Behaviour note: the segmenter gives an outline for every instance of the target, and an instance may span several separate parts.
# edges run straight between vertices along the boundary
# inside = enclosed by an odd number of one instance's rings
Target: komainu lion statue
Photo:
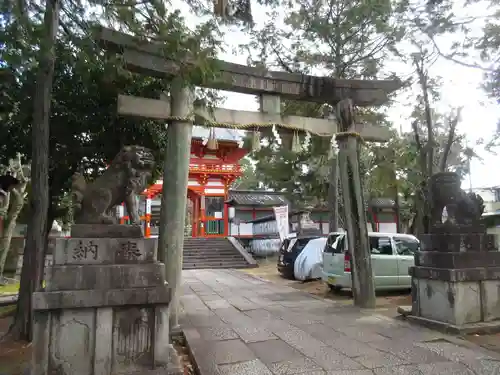
[[[441,172],[434,175],[430,178],[429,185],[429,193],[431,209],[431,227],[441,223],[443,210],[446,206],[448,217],[448,222],[453,224],[466,225],[477,224],[480,220],[485,208],[483,199],[478,195],[472,192],[467,193],[461,189],[461,180],[458,174],[451,172]]]
[[[140,220],[136,199],[136,195],[143,192],[152,176],[155,165],[154,157],[151,150],[140,146],[124,146],[103,174],[91,183],[87,184],[83,176],[77,173],[73,176],[72,181],[73,205],[76,224],[113,224],[117,222],[116,218],[107,215],[110,209],[124,202],[132,223],[138,224]]]

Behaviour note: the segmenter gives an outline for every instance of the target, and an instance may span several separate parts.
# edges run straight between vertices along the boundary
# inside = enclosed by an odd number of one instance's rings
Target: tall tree
[[[27,228],[27,232],[17,309],[12,329],[13,335],[19,339],[31,341],[32,337],[31,331],[32,319],[31,293],[41,286],[47,242],[47,234],[51,224],[46,220],[49,208],[49,143],[50,135],[49,120],[52,97],[52,85],[55,61],[55,46],[59,20],[60,0],[46,0],[43,27],[43,33],[40,43],[38,62],[39,63],[33,109],[31,172],[32,178],[30,202],[31,218]]]
[[[278,0],[271,3],[275,7],[270,21],[254,35],[250,46],[259,50],[258,56],[254,59],[260,64],[273,65],[290,72],[309,73],[316,70],[326,71],[329,76],[342,79],[361,78],[376,78],[389,47],[395,43],[400,36],[400,31],[393,23],[391,18],[392,8],[391,1],[325,1],[306,0],[282,1]],[[337,163],[335,155],[331,155],[331,160],[321,159],[323,163],[328,163],[328,168],[320,168],[327,178],[327,191],[321,192],[328,201],[330,228],[336,230],[338,222],[336,215],[338,204],[338,192]],[[309,111],[313,117],[318,117],[326,113],[334,113],[333,106],[337,103],[329,103],[330,107],[318,106],[315,111]],[[313,147],[314,150],[324,154],[328,152],[329,142],[325,142],[322,148]],[[284,11],[284,28],[273,20],[282,16]]]
[[[98,165],[105,165],[111,158],[109,152],[116,153],[115,146],[131,139],[158,132],[147,130],[143,124],[121,131],[111,128],[116,122],[113,109],[107,106],[108,117],[105,121],[98,121],[93,125],[97,128],[94,133],[81,129],[89,126],[95,112],[102,114],[99,110],[103,101],[108,105],[111,100],[116,100],[118,85],[110,79],[121,69],[117,61],[103,64],[102,54],[92,39],[92,31],[98,22],[109,25],[138,36],[152,38],[164,43],[164,53],[180,59],[188,54],[200,63],[194,69],[182,73],[188,80],[191,75],[209,78],[215,73],[206,62],[206,56],[213,56],[217,50],[220,38],[216,21],[212,18],[202,22],[193,28],[189,28],[179,11],[168,11],[163,1],[116,1],[103,3],[99,0],[87,2],[76,0],[49,0],[45,8],[35,0],[15,1],[1,0],[0,35],[0,47],[2,71],[15,78],[7,83],[18,95],[2,95],[0,116],[7,119],[7,127],[0,132],[11,143],[3,148],[15,144],[23,146],[38,164],[33,166],[33,200],[29,233],[26,245],[19,302],[13,333],[20,338],[31,339],[31,294],[40,283],[47,237],[52,219],[58,214],[60,200],[67,191],[69,171],[73,172],[78,167],[88,171],[88,164],[92,165],[94,171],[100,171]],[[62,94],[54,101],[50,94],[54,59],[54,48],[58,43],[64,47],[62,55],[71,57],[61,71],[61,80],[69,79],[75,87],[96,86],[111,95],[106,99],[100,98],[83,110],[80,119],[75,119],[75,113],[70,107],[80,101],[75,96]],[[210,11],[196,1],[187,1],[188,5],[200,16]],[[60,127],[53,127],[53,122],[62,121],[66,115],[80,126],[71,129],[67,123]],[[34,88],[29,84],[35,74],[41,78],[36,80],[39,89],[31,106],[24,98],[33,98]],[[48,132],[48,102],[67,110],[55,111],[50,117],[51,137]],[[109,131],[114,132],[114,147],[102,149],[102,145],[107,143]],[[130,83],[133,76],[120,74],[118,81]],[[56,172],[66,161],[70,166],[62,175]],[[61,16],[58,29],[55,15],[59,8]],[[168,90],[168,83],[160,83],[161,89],[156,91]],[[90,154],[91,148],[98,145],[102,150]],[[27,108],[32,110],[33,118],[26,113]],[[105,69],[109,74],[103,78],[102,73]],[[33,140],[32,144],[26,141],[30,136]],[[68,92],[77,94],[71,87]],[[2,157],[10,156],[7,151]],[[50,164],[48,157],[51,152]]]
[[[415,158],[415,172],[406,171],[402,174],[404,183],[399,190],[411,207],[412,230],[415,235],[426,230],[428,211],[426,204],[425,192],[428,179],[433,173],[449,170],[456,170],[462,174],[467,168],[464,155],[472,155],[472,150],[466,147],[463,135],[458,131],[461,109],[453,108],[447,113],[441,113],[437,110],[440,100],[440,80],[429,72],[436,61],[444,59],[469,66],[474,66],[466,62],[468,57],[465,51],[473,46],[471,35],[471,25],[478,17],[457,15],[457,10],[460,5],[452,0],[401,3],[394,15],[395,20],[405,32],[401,42],[390,47],[395,57],[411,69],[406,80],[407,88],[413,92],[409,100],[415,108],[408,121],[412,132],[402,134],[402,143],[408,146]],[[440,47],[445,37],[453,43],[445,49]],[[461,5],[465,8],[475,2],[465,2]],[[458,13],[464,13],[462,8]]]
[[[242,176],[233,183],[231,187],[233,189],[245,190],[250,189],[257,189],[260,187],[260,183],[255,172],[255,168],[252,163],[248,158],[242,158],[239,163],[242,171]]]
[[[425,48],[418,45],[419,52],[411,54],[411,61],[415,69],[415,77],[414,84],[418,93],[416,97],[416,105],[410,118],[412,130],[412,143],[416,158],[416,168],[417,174],[413,173],[413,179],[409,179],[414,183],[413,190],[413,219],[412,232],[417,235],[423,233],[427,230],[427,219],[429,215],[425,193],[427,181],[434,173],[454,170],[462,174],[467,170],[466,155],[471,153],[464,144],[464,136],[459,133],[457,127],[460,121],[461,108],[453,109],[448,113],[444,114],[440,113],[436,110],[436,104],[440,98],[439,80],[431,77],[428,68],[432,64],[434,55],[429,53]]]
[[[500,14],[500,3],[491,0],[490,7],[491,16],[487,17],[483,27],[482,33],[478,39],[473,39],[476,50],[479,51],[482,62],[480,67],[484,72],[484,88],[487,94],[498,103],[500,103]],[[498,120],[496,132],[486,145],[486,149],[496,153],[500,144],[500,119]]]

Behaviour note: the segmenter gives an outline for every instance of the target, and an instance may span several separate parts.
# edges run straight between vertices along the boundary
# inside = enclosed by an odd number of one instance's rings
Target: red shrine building
[[[225,129],[214,129],[212,135],[209,128],[194,126],[191,147],[191,155],[189,167],[189,178],[187,195],[188,199],[189,216],[192,237],[225,237],[230,235],[228,200],[230,186],[242,173],[239,162],[249,151],[242,147],[242,140],[240,134],[236,131]],[[154,228],[159,221],[160,201],[160,196],[162,192],[163,180],[158,180],[143,192],[139,205],[142,209],[140,213],[144,224],[146,237],[156,234]],[[125,223],[129,220],[124,214],[122,207],[119,214],[121,223]]]
[[[225,237],[230,236],[244,238],[262,237],[256,233],[255,224],[274,221],[274,206],[291,205],[282,193],[257,190],[230,190],[231,185],[242,173],[239,161],[250,151],[242,148],[242,140],[240,132],[233,130],[216,128],[212,134],[208,128],[194,126],[193,131],[187,195],[188,201],[185,227],[186,235],[194,237]],[[157,235],[160,218],[161,198],[163,180],[158,180],[140,195],[138,205],[146,237]],[[396,232],[397,224],[397,210],[392,199],[378,199],[368,203],[367,212],[372,231]],[[328,234],[328,211],[324,208],[318,207],[311,210],[310,217],[324,234]],[[128,222],[123,204],[119,209],[120,222],[124,224]]]

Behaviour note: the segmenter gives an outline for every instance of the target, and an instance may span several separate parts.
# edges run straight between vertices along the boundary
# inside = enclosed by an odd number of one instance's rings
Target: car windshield
[[[315,238],[300,238],[299,240],[298,238],[292,250],[297,252],[302,251],[307,244],[312,240]]]
[[[393,237],[394,243],[398,254],[401,255],[413,255],[420,249],[420,245],[419,241],[415,238],[407,237]]]

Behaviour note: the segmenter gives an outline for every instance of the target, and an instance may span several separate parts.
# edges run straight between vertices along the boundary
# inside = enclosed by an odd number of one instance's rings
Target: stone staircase
[[[255,267],[256,265],[249,262],[242,254],[227,238],[195,238],[187,237],[184,239],[183,262],[183,269],[204,269],[227,268],[246,268]]]

